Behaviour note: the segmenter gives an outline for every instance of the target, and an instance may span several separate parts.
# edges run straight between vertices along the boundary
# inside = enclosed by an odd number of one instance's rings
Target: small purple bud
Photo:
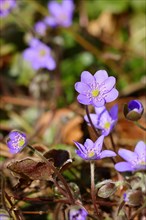
[[[87,218],[88,213],[87,212],[85,209],[79,206],[71,206],[68,213],[68,218],[66,219],[73,220],[86,220]]]
[[[123,196],[124,200],[126,203],[127,204],[131,206],[138,206],[142,204],[143,200],[143,195],[141,191],[139,190],[129,190],[125,192]]]
[[[4,209],[0,209],[0,220],[11,220],[9,213]]]
[[[14,130],[10,132],[7,139],[7,145],[9,149],[12,154],[15,154],[21,151],[27,144],[27,139],[25,134],[19,131]]]
[[[143,105],[142,104],[139,100],[131,100],[131,101],[124,105],[124,113],[125,117],[129,120],[136,121],[140,119],[143,113],[144,109]]]

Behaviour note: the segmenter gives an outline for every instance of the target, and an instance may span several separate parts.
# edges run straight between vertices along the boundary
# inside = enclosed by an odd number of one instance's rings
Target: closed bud
[[[124,105],[124,114],[127,119],[132,121],[136,121],[140,119],[143,113],[144,109],[143,105],[142,104],[139,100],[131,100],[131,101]]]
[[[4,209],[0,209],[0,220],[10,220],[11,219],[9,213]]]
[[[139,190],[129,190],[125,192],[124,195],[124,200],[126,203],[127,204],[131,206],[140,206],[142,204],[143,200],[143,195],[141,191]]]
[[[107,198],[114,194],[116,192],[117,188],[116,184],[112,181],[108,180],[107,181],[103,181],[103,185],[102,183],[98,183],[100,184],[102,184],[100,188],[98,187],[100,186],[97,184],[96,187],[97,188],[99,188],[99,189],[97,194],[98,196],[103,198]]]

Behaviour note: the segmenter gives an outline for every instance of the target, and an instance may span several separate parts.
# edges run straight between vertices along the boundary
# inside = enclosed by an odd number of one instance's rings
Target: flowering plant
[[[143,80],[131,87],[128,83],[139,79],[144,73],[142,66],[143,57],[140,42],[133,44],[140,49],[136,56],[130,55],[129,50],[133,52],[136,48],[131,48],[134,41],[132,37],[137,35],[133,33],[133,15],[138,7],[138,16],[140,8],[144,9],[142,1],[123,1],[114,1],[104,0],[100,5],[100,1],[54,0],[0,0],[1,37],[0,35],[1,56],[0,69],[2,74],[0,86],[1,96],[1,106],[0,111],[2,118],[0,129],[0,137],[1,141],[0,148],[1,188],[0,219],[16,219],[61,220],[98,220],[102,219],[115,220],[133,220],[145,218],[146,198],[146,152],[144,110]],[[123,28],[123,20],[127,23],[129,32],[125,34],[127,28]],[[142,40],[143,31],[139,32]],[[102,11],[102,7],[106,9],[106,4],[108,9]],[[132,16],[127,16],[130,11]],[[133,10],[123,11],[129,8]],[[104,12],[110,9],[110,13]],[[96,19],[92,22],[92,16]],[[122,29],[118,33],[120,25]]]

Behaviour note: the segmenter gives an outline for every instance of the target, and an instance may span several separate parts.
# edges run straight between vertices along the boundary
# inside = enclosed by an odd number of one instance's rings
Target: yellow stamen
[[[6,10],[10,8],[10,3],[8,2],[6,2],[1,5],[2,9],[2,10]]]
[[[43,57],[44,56],[46,55],[46,51],[43,49],[42,48],[39,52],[39,55]]]
[[[104,125],[105,130],[106,129],[109,129],[110,127],[110,123],[108,122],[107,121]]]
[[[99,94],[99,90],[95,89],[96,90],[92,90],[92,92],[91,92],[93,97],[97,97]]]
[[[21,140],[20,139],[18,143],[19,147],[20,147],[24,145],[25,141],[22,139]]]
[[[88,153],[88,157],[92,157],[96,154],[92,151]]]

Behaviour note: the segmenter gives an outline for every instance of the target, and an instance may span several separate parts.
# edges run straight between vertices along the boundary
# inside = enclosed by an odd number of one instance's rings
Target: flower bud
[[[103,198],[107,198],[114,194],[116,192],[117,188],[115,183],[113,182],[108,182],[103,185],[101,187],[98,191],[98,196]]]
[[[10,220],[11,219],[9,214],[8,213],[5,209],[0,209],[0,220]]]
[[[125,117],[129,120],[136,121],[140,119],[143,113],[144,109],[143,105],[142,104],[139,100],[131,100],[131,101],[124,105],[124,113]]]
[[[7,145],[9,149],[12,154],[15,154],[21,151],[27,144],[27,139],[25,134],[19,131],[14,130],[10,132],[7,139]]]
[[[125,192],[123,196],[124,198],[124,200],[128,205],[133,206],[140,206],[142,204],[143,200],[143,195],[141,191],[139,190],[129,190]]]
[[[68,215],[67,213],[68,217],[67,215],[68,218],[66,219],[73,220],[86,220],[87,218],[88,213],[87,212],[83,207],[75,205],[76,206],[70,206],[69,210],[68,211]]]

